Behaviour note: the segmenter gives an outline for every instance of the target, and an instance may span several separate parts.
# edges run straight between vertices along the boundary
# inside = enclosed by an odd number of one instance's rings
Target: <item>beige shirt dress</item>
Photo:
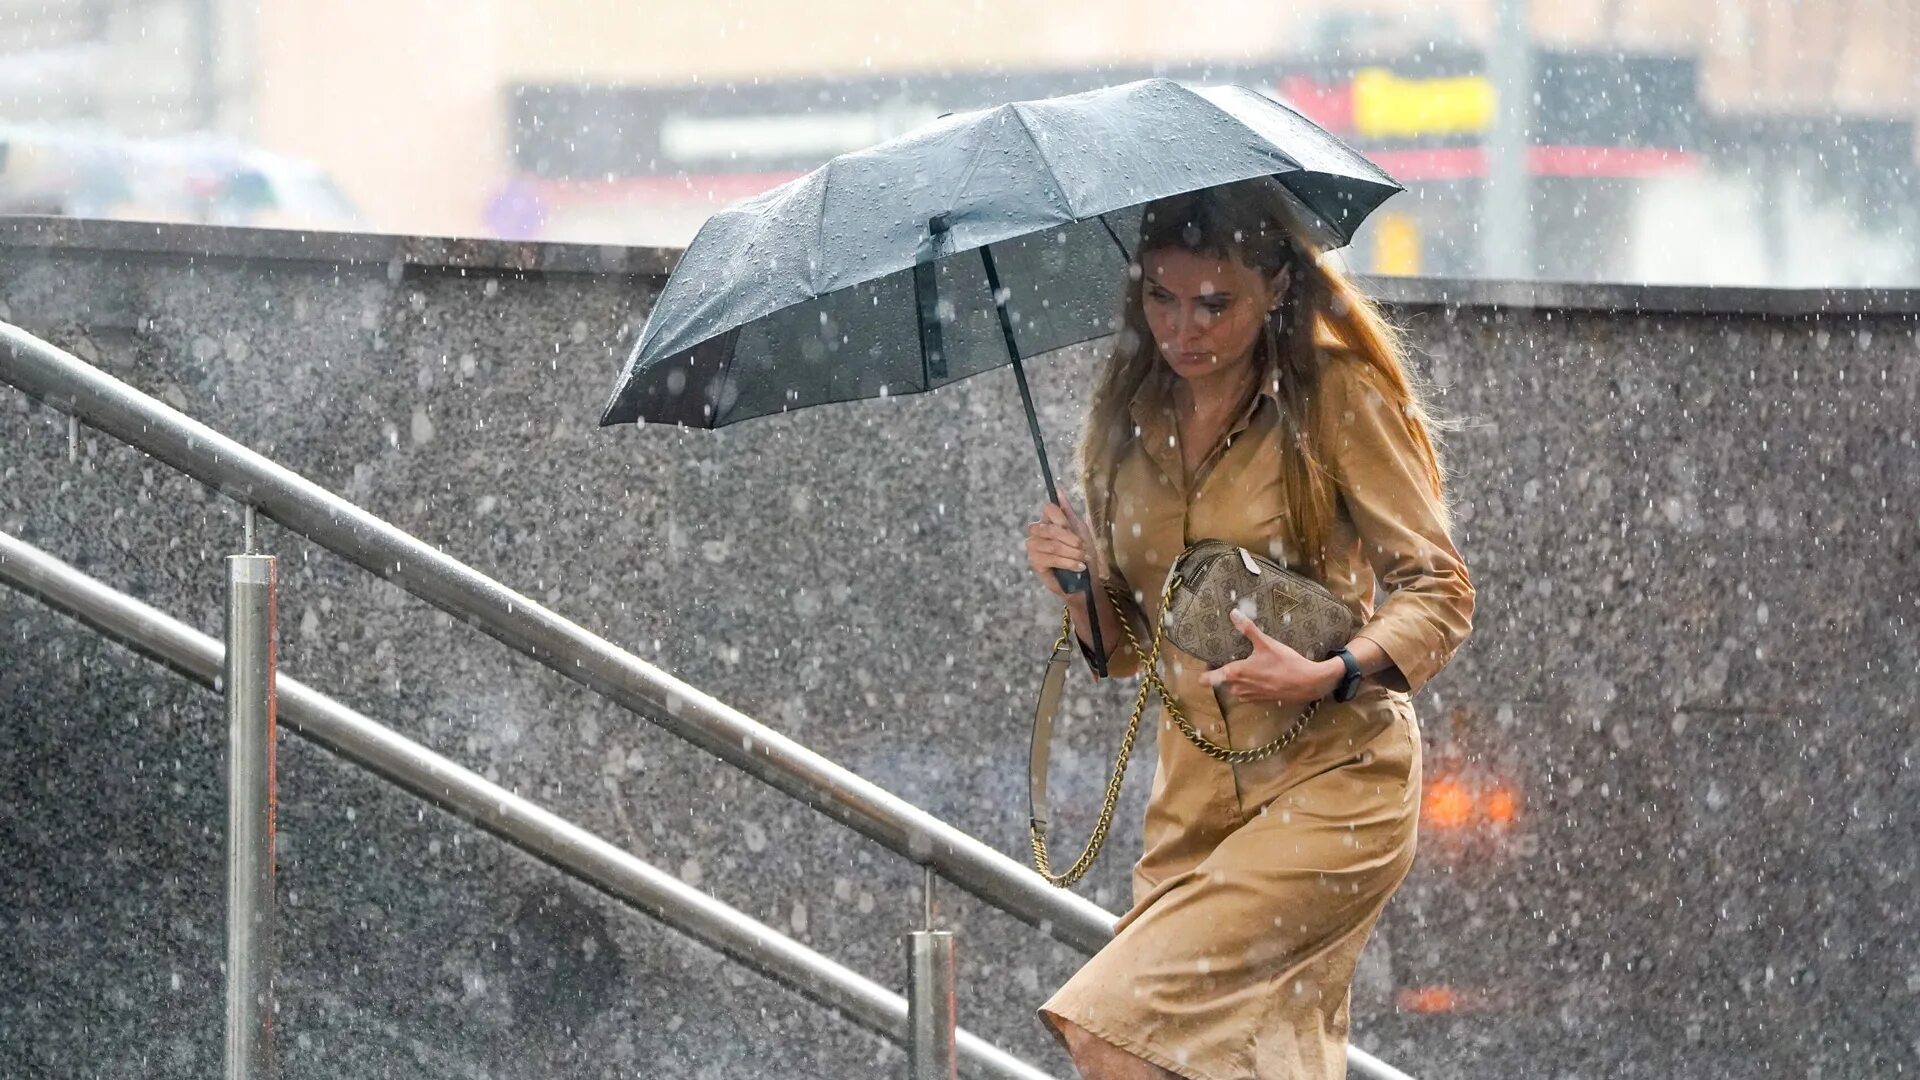
[[[1362,945],[1413,862],[1422,779],[1421,736],[1410,698],[1445,665],[1470,632],[1475,588],[1440,516],[1415,444],[1371,368],[1351,352],[1331,348],[1316,400],[1326,443],[1320,455],[1339,483],[1328,587],[1350,605],[1395,666],[1365,679],[1351,702],[1323,701],[1305,731],[1289,747],[1259,762],[1233,766],[1206,756],[1159,712],[1158,759],[1144,822],[1144,850],[1133,871],[1133,905],[1119,920],[1117,934],[1038,1010],[1052,1031],[1061,1017],[1110,1043],[1191,1080],[1333,1080],[1345,1076],[1351,979]],[[1159,617],[1159,592],[1174,557],[1195,540],[1219,538],[1298,566],[1279,537],[1285,513],[1279,455],[1292,452],[1271,387],[1258,394],[1188,481],[1171,412],[1134,405],[1140,437],[1115,465],[1110,495],[1114,572],[1141,604],[1131,615],[1141,639]],[[1213,741],[1241,748],[1262,744],[1286,730],[1303,706],[1233,701],[1199,681],[1206,664],[1163,643],[1160,667],[1167,686],[1193,724]],[[1136,675],[1142,658],[1123,642],[1110,658],[1110,675]],[[1390,592],[1376,609],[1376,582]]]

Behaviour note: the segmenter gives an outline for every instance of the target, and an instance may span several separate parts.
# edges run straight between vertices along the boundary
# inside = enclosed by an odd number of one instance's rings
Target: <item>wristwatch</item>
[[[1362,676],[1357,660],[1349,650],[1343,647],[1336,654],[1342,661],[1346,671],[1333,692],[1333,699],[1340,702],[1349,701],[1356,695]]]

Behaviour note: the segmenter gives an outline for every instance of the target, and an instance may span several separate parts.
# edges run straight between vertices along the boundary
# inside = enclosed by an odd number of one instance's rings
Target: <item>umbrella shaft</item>
[[[1058,502],[1055,479],[1051,471],[1029,386],[1021,361],[1015,353],[1012,365],[1021,395],[1032,438],[1038,454],[1048,496],[1051,501]],[[1011,339],[1008,344],[1011,350]]]
[[[989,244],[980,248],[986,275],[1021,396],[1032,439],[1038,454],[1049,500],[1061,504],[1045,449],[1044,441],[1007,308],[1008,294],[1002,290]],[[1068,594],[1079,593],[1085,597],[1091,638],[1095,659],[1092,664],[1100,677],[1106,676],[1106,654],[1091,570],[1076,571],[1056,569],[1053,575]]]
[[[1038,454],[1049,500],[1055,502],[1059,501],[1055,482],[1047,456],[1030,389],[1018,349],[1007,305],[1008,298],[1003,291],[989,244],[980,248],[985,273],[1021,396],[1032,439]]]

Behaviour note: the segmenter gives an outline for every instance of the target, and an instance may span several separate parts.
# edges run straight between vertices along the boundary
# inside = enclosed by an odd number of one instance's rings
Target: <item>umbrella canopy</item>
[[[1321,247],[1344,246],[1367,214],[1402,187],[1359,154],[1289,108],[1243,86],[1193,87],[1168,79],[1148,79],[1105,89],[953,115],[866,150],[840,155],[810,174],[719,213],[701,227],[661,293],[601,418],[601,426],[641,420],[708,428],[828,402],[921,392],[1011,363],[1050,501],[1060,501],[1021,360],[1119,331],[1122,293],[1144,215],[1125,212],[1166,196],[1263,177],[1277,186]],[[1090,571],[1053,571],[1065,591],[1083,594],[1093,612],[1095,586]],[[1105,675],[1105,650],[1097,617],[1090,625],[1095,669]]]
[[[699,229],[663,290],[603,412],[601,426],[644,421],[708,428],[816,404],[922,392],[1003,365],[1023,360],[1115,332],[1141,214],[1123,212],[1167,196],[1262,176],[1273,177],[1324,248],[1344,246],[1365,216],[1402,187],[1344,143],[1282,104],[1244,86],[1198,86],[1157,77],[1094,91],[950,115],[875,147],[838,156],[812,173],[719,212]]]

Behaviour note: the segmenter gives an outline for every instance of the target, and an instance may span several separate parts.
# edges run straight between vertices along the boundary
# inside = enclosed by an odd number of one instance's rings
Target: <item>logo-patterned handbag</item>
[[[1055,886],[1071,887],[1090,869],[1106,838],[1138,727],[1150,694],[1159,693],[1167,714],[1191,742],[1215,759],[1236,764],[1261,760],[1286,747],[1304,730],[1320,702],[1310,702],[1287,731],[1259,747],[1236,749],[1210,741],[1186,719],[1159,676],[1158,661],[1162,640],[1215,667],[1250,656],[1253,645],[1232,621],[1229,613],[1238,607],[1265,633],[1315,661],[1324,659],[1349,642],[1362,623],[1348,606],[1318,582],[1238,546],[1219,540],[1201,540],[1188,547],[1172,563],[1163,589],[1160,620],[1142,664],[1142,680],[1093,833],[1082,855],[1065,872],[1053,874],[1046,849],[1047,769],[1053,724],[1074,650],[1071,616],[1063,611],[1062,630],[1052,649],[1035,712],[1030,757],[1030,835],[1035,869]],[[1139,644],[1129,621],[1121,619],[1129,643],[1138,651]],[[1106,585],[1117,611],[1124,601],[1110,581]]]

